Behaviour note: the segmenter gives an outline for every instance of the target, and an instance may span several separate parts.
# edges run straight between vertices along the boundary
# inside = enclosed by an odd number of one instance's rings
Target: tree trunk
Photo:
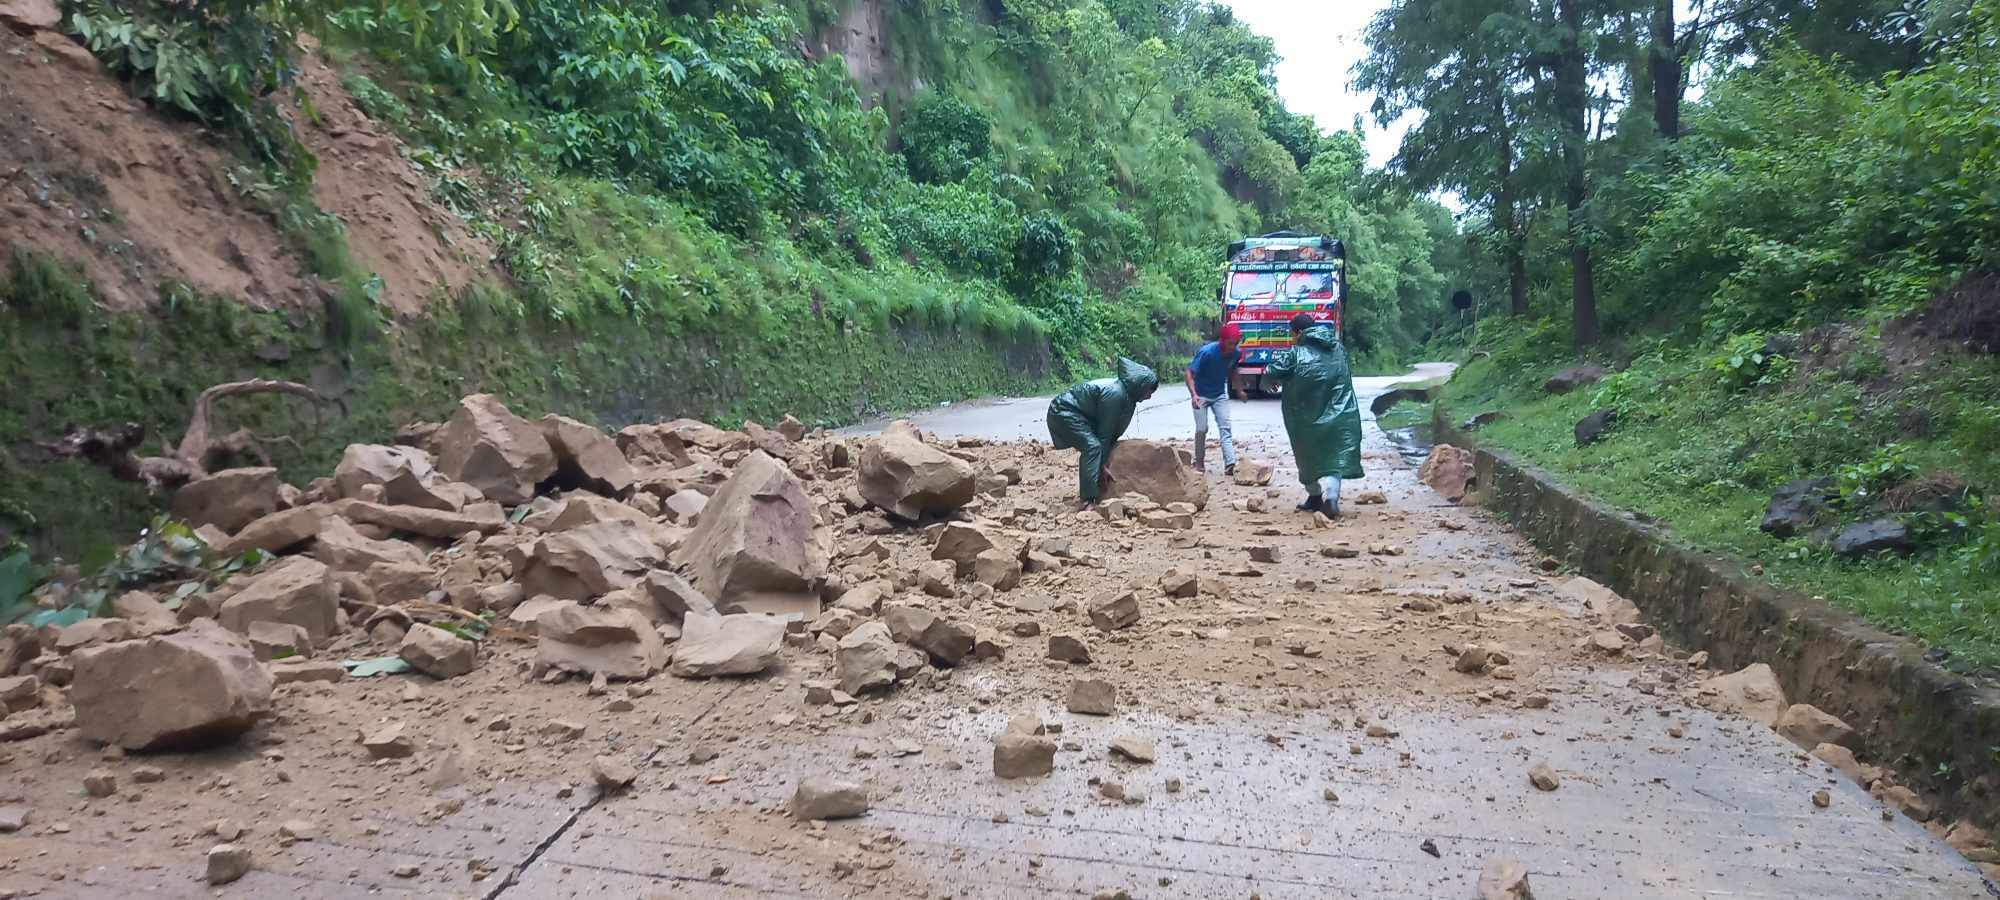
[[[1676,42],[1675,0],[1655,0],[1650,27],[1650,77],[1656,127],[1663,138],[1676,140],[1680,133],[1680,108],[1683,96],[1684,78]]]
[[[1571,252],[1573,283],[1573,333],[1577,346],[1586,346],[1598,342],[1598,327],[1594,282],[1585,211],[1588,199],[1586,161],[1589,94],[1587,64],[1581,44],[1583,21],[1578,0],[1558,0],[1560,37],[1555,66],[1556,85],[1555,98],[1564,134],[1562,152],[1565,175],[1565,198],[1568,215],[1567,229]]]
[[[1529,312],[1523,241],[1517,223],[1517,208],[1518,202],[1512,127],[1508,120],[1503,84],[1496,89],[1494,101],[1495,111],[1495,137],[1497,144],[1497,189],[1494,207],[1494,223],[1501,236],[1503,257],[1507,267],[1509,282],[1510,314],[1525,317]]]

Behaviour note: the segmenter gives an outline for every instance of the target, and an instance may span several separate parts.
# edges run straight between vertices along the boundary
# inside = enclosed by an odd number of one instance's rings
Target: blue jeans
[[[1202,406],[1193,410],[1195,429],[1195,439],[1197,443],[1205,442],[1208,428],[1208,419],[1212,414],[1217,427],[1224,466],[1233,466],[1236,462],[1236,451],[1233,445],[1230,400],[1225,395],[1214,398],[1202,398]]]

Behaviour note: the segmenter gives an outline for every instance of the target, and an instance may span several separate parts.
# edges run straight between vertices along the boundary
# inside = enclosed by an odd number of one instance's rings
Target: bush
[[[899,137],[902,155],[912,180],[928,184],[956,183],[965,179],[976,165],[987,158],[991,149],[991,122],[984,113],[950,94],[934,91],[921,95],[902,124]]]

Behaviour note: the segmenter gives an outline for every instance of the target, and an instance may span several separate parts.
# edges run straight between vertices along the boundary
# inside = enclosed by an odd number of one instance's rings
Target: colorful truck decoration
[[[1264,370],[1276,354],[1291,347],[1289,323],[1297,313],[1304,312],[1342,332],[1343,307],[1347,294],[1344,244],[1324,235],[1305,235],[1287,230],[1232,242],[1222,288],[1218,292],[1222,307],[1222,323],[1236,323],[1241,331],[1242,364],[1237,371],[1237,387],[1269,395],[1278,393],[1278,386],[1264,382]]]

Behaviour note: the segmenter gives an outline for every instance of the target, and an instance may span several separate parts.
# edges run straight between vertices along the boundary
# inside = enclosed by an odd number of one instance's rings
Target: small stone
[[[1079,638],[1069,634],[1054,634],[1049,637],[1047,653],[1047,658],[1076,664],[1088,664],[1091,660],[1090,652],[1087,644]]]
[[[252,856],[249,848],[227,843],[213,846],[206,854],[206,881],[213,886],[231,883],[243,877],[252,868]]]
[[[397,722],[382,727],[361,737],[361,742],[371,757],[378,759],[395,759],[406,758],[414,754],[416,749],[414,740],[405,734],[405,723]]]
[[[1323,800],[1327,802],[1337,802],[1339,798],[1337,794],[1333,788],[1329,787],[1323,789],[1322,794]]]
[[[1168,794],[1179,794],[1184,788],[1183,781],[1179,778],[1168,778],[1165,783],[1165,789]]]
[[[1018,732],[1010,729],[995,738],[993,752],[993,766],[996,777],[1007,779],[1048,775],[1053,771],[1056,743],[1048,738]]]
[[[1815,790],[1811,797],[1811,801],[1815,807],[1824,809],[1830,806],[1831,798],[1830,794],[1826,789]]]
[[[1114,715],[1116,708],[1116,689],[1110,682],[1094,679],[1077,679],[1072,682],[1068,696],[1067,707],[1070,712],[1088,715],[1105,716]]]
[[[1138,763],[1151,763],[1155,761],[1156,749],[1155,741],[1151,738],[1127,735],[1113,738],[1108,746],[1113,755]]]
[[[633,784],[638,776],[637,769],[630,763],[618,757],[601,755],[594,758],[590,768],[593,779],[601,792],[605,794],[617,793]]]
[[[98,798],[109,797],[117,792],[117,782],[115,774],[105,769],[93,769],[83,777],[83,787],[86,794],[91,797]]]
[[[1516,860],[1495,858],[1487,862],[1477,882],[1477,888],[1480,900],[1534,900],[1526,866]]]
[[[1398,736],[1399,732],[1380,721],[1369,722],[1365,729],[1365,734],[1372,738],[1393,738]]]
[[[281,842],[287,843],[294,842],[309,842],[315,840],[319,834],[318,826],[313,822],[306,820],[289,820],[280,824],[278,831],[278,836]]]
[[[392,868],[391,873],[394,877],[406,879],[415,878],[420,873],[420,869],[418,865],[413,863],[404,863],[396,865]]]
[[[1336,544],[1320,548],[1320,554],[1324,557],[1338,559],[1350,559],[1358,557],[1360,553],[1357,549],[1345,544]]]
[[[802,820],[824,820],[850,818],[864,815],[870,809],[870,799],[864,786],[856,782],[823,775],[814,775],[801,780],[791,801],[791,811],[794,818]]]
[[[134,782],[142,784],[149,784],[162,782],[165,778],[165,771],[155,766],[137,766],[132,771]]]
[[[0,806],[0,834],[8,834],[17,832],[25,828],[29,824],[32,814],[28,808],[21,806]]]
[[[243,825],[235,820],[226,818],[210,822],[204,829],[204,833],[213,835],[225,842],[234,842],[247,832]]]
[[[1561,780],[1558,774],[1545,762],[1538,762],[1529,770],[1528,775],[1529,780],[1534,787],[1544,792],[1556,790],[1560,786]]]
[[[583,737],[587,726],[565,720],[552,720],[541,728],[540,732],[543,737],[555,742],[565,742],[579,739]]]

